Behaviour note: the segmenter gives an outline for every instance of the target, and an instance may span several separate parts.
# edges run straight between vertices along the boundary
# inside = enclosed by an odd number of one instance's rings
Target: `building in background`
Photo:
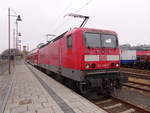
[[[23,50],[22,53],[24,59],[28,53],[27,46],[24,45],[23,48]]]

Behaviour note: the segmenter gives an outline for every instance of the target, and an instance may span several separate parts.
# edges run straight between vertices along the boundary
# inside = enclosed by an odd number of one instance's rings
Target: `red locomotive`
[[[45,69],[55,73],[63,78],[72,86],[78,87],[82,93],[86,92],[92,89],[96,89],[98,93],[109,94],[114,90],[112,89],[118,88],[120,84],[121,79],[119,71],[120,65],[118,42],[117,34],[113,31],[84,28],[76,28],[71,30],[64,33],[35,51],[37,53],[34,53],[34,57],[33,58],[31,54],[26,58],[30,61],[36,63],[37,66],[43,69]]]

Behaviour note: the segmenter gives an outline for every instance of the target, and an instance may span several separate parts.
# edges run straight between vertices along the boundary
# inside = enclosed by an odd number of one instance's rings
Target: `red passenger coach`
[[[37,66],[38,62],[38,59],[39,49],[37,48],[33,50],[29,52],[29,53],[26,58],[26,61],[34,66]]]
[[[120,64],[119,55],[118,40],[117,35],[114,31],[83,28],[76,28],[71,30],[64,33],[42,47],[39,50],[38,66],[50,71],[54,72],[66,79],[70,82],[70,80],[72,85],[79,87],[82,92],[85,92],[91,89],[98,89],[99,92],[104,93],[110,93],[114,88],[119,86],[120,78],[119,70]]]
[[[136,53],[137,57],[137,59],[135,63],[136,67],[140,68],[149,69],[150,69],[150,51],[146,51],[142,50],[141,51],[137,51]]]
[[[136,55],[139,56],[148,56],[149,55],[150,57],[150,51],[146,51],[142,50],[140,51],[136,51]]]

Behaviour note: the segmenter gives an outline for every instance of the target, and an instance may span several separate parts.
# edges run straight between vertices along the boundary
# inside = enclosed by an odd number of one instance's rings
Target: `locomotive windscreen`
[[[103,48],[101,47],[108,48],[116,48],[118,44],[117,43],[117,37],[114,35],[109,34],[95,33],[88,32],[84,33],[84,38],[86,45],[86,47],[91,48]]]
[[[116,48],[117,46],[117,40],[116,36],[108,34],[101,34],[101,37],[102,47],[104,47],[108,48],[106,47],[111,48]]]

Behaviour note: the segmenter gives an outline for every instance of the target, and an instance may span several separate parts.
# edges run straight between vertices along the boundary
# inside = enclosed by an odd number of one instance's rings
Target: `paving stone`
[[[48,99],[46,98],[37,98],[39,99],[34,99],[34,103],[39,103],[48,102]]]
[[[5,109],[4,113],[23,113],[36,113],[35,111],[42,109],[46,109],[42,103],[45,103],[51,100],[52,107],[53,106],[58,106],[55,102],[50,96],[39,82],[35,77],[25,65],[18,65],[20,66],[16,66],[16,71],[14,73],[14,77],[15,75],[13,82],[13,86],[9,97],[8,102],[6,106],[6,111]],[[48,104],[47,107],[48,109]],[[46,108],[46,104],[45,105]]]
[[[5,110],[5,113],[11,113],[10,110]]]
[[[19,106],[18,103],[9,104],[7,103],[6,109],[10,109],[15,108]]]
[[[62,99],[63,99],[64,102],[72,108],[74,112],[85,113],[95,113],[93,112],[97,113],[95,112],[99,113],[97,112],[102,113],[106,113],[106,112],[95,105],[79,95],[75,93],[71,90],[65,87],[56,81],[51,78],[47,76],[43,73],[33,68],[34,71],[37,75],[41,79],[45,82],[47,83],[47,84],[56,94],[58,96]],[[67,109],[62,110],[66,113],[67,113],[71,112]],[[66,106],[64,105],[59,105],[59,106],[63,108]],[[57,100],[58,105],[60,103],[62,102],[60,101],[59,103],[59,100]],[[74,110],[75,108],[76,110],[76,111]]]
[[[12,76],[7,75],[9,74],[4,73],[3,75],[0,75],[0,109],[4,109],[2,107],[2,105],[6,97],[7,93],[9,90],[9,88],[11,81]]]
[[[26,112],[27,110],[27,105],[22,105],[20,106],[14,107],[11,109],[11,113],[15,113]]]
[[[77,113],[83,113],[80,109],[76,108],[74,108],[74,111]]]
[[[37,110],[37,113],[55,113],[52,108],[43,108],[45,109],[41,109]]]
[[[14,76],[13,85],[8,101],[5,112],[3,113],[105,113],[105,112],[79,95],[75,93],[69,89],[42,73],[37,70],[34,71],[39,74],[36,76],[24,65],[19,65],[17,66],[16,67],[16,71],[14,72]],[[49,92],[45,89],[45,86],[39,82],[40,80],[44,81],[50,89]],[[39,79],[38,80],[37,76],[39,77]]]
[[[43,103],[41,104],[45,107],[48,107],[57,106],[57,103],[52,101],[53,102]]]
[[[57,106],[53,106],[52,108],[54,112],[55,113],[64,113],[61,109],[61,108]],[[67,113],[66,111],[65,113]],[[70,111],[70,113],[71,113],[71,112]]]
[[[28,111],[26,112],[22,112],[25,113],[36,113],[36,111]]]
[[[43,108],[42,104],[29,104],[28,106],[28,110],[33,110],[42,109]]]

